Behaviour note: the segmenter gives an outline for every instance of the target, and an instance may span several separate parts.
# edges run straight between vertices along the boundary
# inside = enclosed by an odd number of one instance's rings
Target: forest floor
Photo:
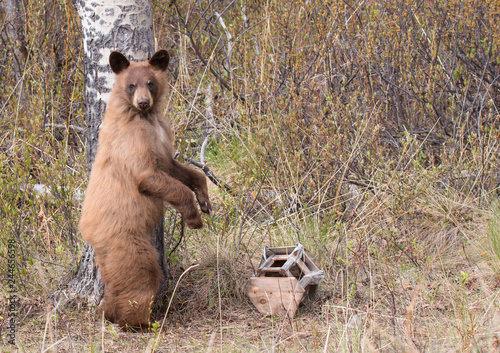
[[[313,301],[300,306],[296,316],[291,320],[278,317],[267,317],[259,313],[245,296],[238,298],[221,298],[207,290],[218,290],[200,284],[200,279],[215,268],[195,268],[182,279],[165,320],[159,314],[150,332],[123,332],[118,326],[101,319],[92,307],[61,302],[55,316],[53,304],[21,300],[16,320],[16,346],[5,344],[1,350],[5,352],[338,352],[498,352],[500,348],[500,283],[489,275],[481,263],[471,263],[461,268],[458,277],[443,269],[445,255],[441,255],[426,274],[412,271],[401,277],[392,294],[383,295],[380,287],[385,286],[374,278],[364,281],[352,296],[343,294],[341,280],[328,275]],[[2,335],[7,331],[4,324]]]

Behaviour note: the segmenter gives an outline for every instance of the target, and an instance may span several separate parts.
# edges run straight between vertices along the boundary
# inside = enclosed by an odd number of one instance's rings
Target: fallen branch
[[[44,125],[46,129],[47,128],[57,128],[74,130],[77,132],[82,133],[86,132],[85,131],[85,129],[81,127],[73,125],[69,124],[71,125],[57,124],[48,123]]]
[[[217,178],[209,168],[206,163],[204,164],[201,163],[191,159],[192,158],[186,158],[186,161],[196,166],[201,169],[212,182],[219,187],[223,189],[229,193],[233,196],[235,196],[233,189],[224,182]]]
[[[35,184],[32,186],[28,184],[21,184],[19,189],[23,192],[27,192],[25,191],[30,190],[34,195],[38,195],[42,197],[46,197],[49,201],[55,198],[54,193],[64,192],[67,193],[72,191],[74,189],[63,187],[58,187],[54,191],[50,186],[43,184]],[[79,201],[83,200],[85,192],[80,189],[75,189],[73,195],[75,200]]]
[[[201,148],[200,155],[200,160],[199,162],[188,157],[185,157],[185,160],[189,163],[201,169],[209,179],[211,181],[220,188],[224,190],[233,196],[236,195],[233,189],[227,184],[214,175],[208,166],[205,160],[205,151],[208,144],[209,136],[207,136],[204,141]]]

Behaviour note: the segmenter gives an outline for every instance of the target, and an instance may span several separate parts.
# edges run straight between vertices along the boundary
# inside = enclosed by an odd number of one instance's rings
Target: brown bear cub
[[[116,75],[116,79],[100,131],[98,149],[91,173],[82,208],[82,214],[79,226],[84,240],[89,242],[93,247],[104,285],[104,300],[100,309],[108,320],[121,325],[148,327],[149,308],[163,278],[159,263],[159,255],[153,244],[154,227],[164,216],[164,202],[167,202],[180,212],[188,226],[195,229],[201,228],[203,223],[195,201],[195,194],[202,211],[208,214],[211,210],[205,175],[181,164],[174,159],[173,135],[168,121],[162,113],[168,85],[165,73],[169,60],[168,52],[160,49],[148,62],[131,62],[120,52],[112,52],[109,59],[111,68]]]

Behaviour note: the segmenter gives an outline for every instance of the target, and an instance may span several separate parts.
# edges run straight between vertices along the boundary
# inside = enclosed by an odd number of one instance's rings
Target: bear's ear
[[[169,61],[169,55],[167,51],[165,50],[158,50],[149,61],[149,64],[154,68],[164,71],[167,69]]]
[[[112,71],[116,74],[118,74],[124,70],[129,67],[130,63],[128,59],[121,53],[116,51],[114,51],[110,54],[109,61]]]

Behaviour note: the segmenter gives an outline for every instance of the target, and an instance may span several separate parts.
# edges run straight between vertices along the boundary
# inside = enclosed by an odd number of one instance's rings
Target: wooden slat
[[[310,273],[311,273],[311,271],[302,260],[299,259],[297,262],[298,267],[302,270],[302,272],[306,275]]]
[[[265,315],[275,315],[284,317],[286,315],[291,318],[295,316],[298,306],[301,301],[305,291],[298,283],[296,279],[292,277],[285,278],[261,277],[252,277],[247,284],[246,291],[248,296],[259,312]]]

